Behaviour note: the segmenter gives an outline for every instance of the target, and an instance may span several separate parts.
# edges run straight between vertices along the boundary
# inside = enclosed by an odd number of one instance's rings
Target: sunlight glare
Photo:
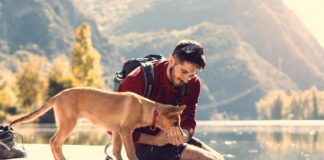
[[[322,0],[283,0],[284,4],[289,8],[295,12],[296,14],[301,20],[305,25],[312,33],[321,45],[323,48],[324,46],[324,21],[323,19],[324,15],[324,11],[323,7],[324,5],[324,1]]]

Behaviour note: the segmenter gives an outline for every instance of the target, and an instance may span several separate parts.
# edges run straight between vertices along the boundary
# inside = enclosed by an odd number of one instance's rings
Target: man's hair
[[[204,69],[206,64],[205,61],[204,51],[202,46],[199,42],[192,40],[182,40],[178,42],[172,54],[172,55],[177,57],[181,63],[182,62],[187,61],[197,65],[201,70]]]

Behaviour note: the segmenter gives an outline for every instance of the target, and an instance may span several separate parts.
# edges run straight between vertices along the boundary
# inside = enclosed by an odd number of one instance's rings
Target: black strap
[[[181,92],[180,96],[182,97],[187,95],[188,91],[188,85],[186,82],[185,84],[181,86]]]
[[[145,82],[144,97],[149,98],[150,98],[153,89],[154,81],[154,74],[153,63],[149,61],[147,62],[141,62],[141,66],[143,70]],[[183,84],[180,89],[180,93],[177,98],[176,101],[178,105],[181,103],[181,98],[187,95],[188,91],[188,84]]]
[[[153,87],[154,81],[154,74],[153,63],[151,62],[141,62],[141,66],[143,70],[145,80],[145,84],[144,97],[149,98],[151,95]]]
[[[181,101],[181,98],[187,95],[188,91],[188,84],[185,83],[185,84],[181,86],[178,90],[178,96],[177,94],[176,104],[179,105],[180,105]]]

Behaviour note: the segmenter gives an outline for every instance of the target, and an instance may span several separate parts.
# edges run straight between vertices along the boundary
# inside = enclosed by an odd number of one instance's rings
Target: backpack
[[[113,91],[118,91],[121,81],[128,76],[128,74],[132,72],[135,69],[140,66],[143,70],[144,74],[145,84],[144,97],[148,98],[152,95],[151,94],[153,88],[154,80],[154,73],[153,64],[162,60],[163,60],[167,59],[162,55],[151,54],[141,58],[133,58],[126,61],[123,65],[122,71],[116,72],[114,79],[113,87]],[[181,89],[181,96],[183,96],[187,94],[187,89],[188,87],[186,83]]]

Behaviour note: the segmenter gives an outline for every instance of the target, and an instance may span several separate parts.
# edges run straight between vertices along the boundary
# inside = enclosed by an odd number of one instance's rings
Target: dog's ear
[[[186,105],[182,105],[178,107],[177,107],[179,114],[182,114],[183,111],[186,107]]]

